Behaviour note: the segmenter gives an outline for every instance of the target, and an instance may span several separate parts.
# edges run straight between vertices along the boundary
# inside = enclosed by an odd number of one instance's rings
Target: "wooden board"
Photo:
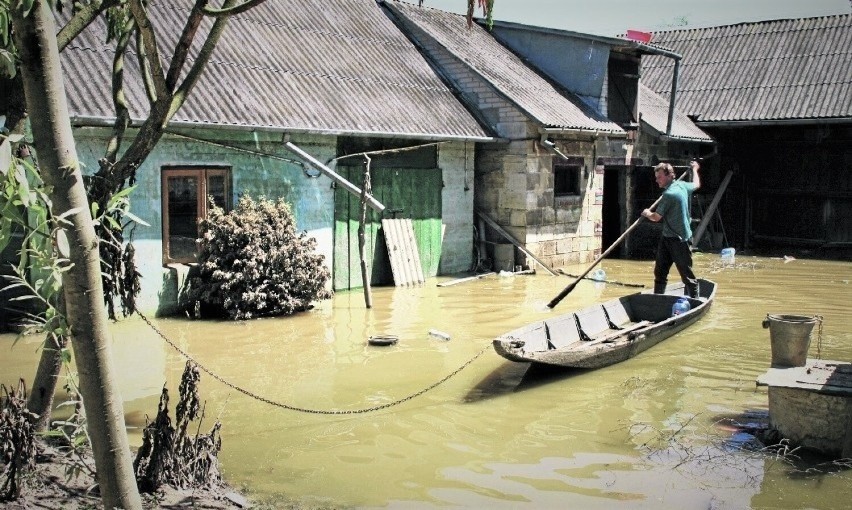
[[[383,219],[382,224],[395,286],[410,286],[423,284],[425,280],[418,247],[413,228],[412,219]]]
[[[823,394],[852,397],[852,363],[840,361],[808,359],[804,367],[771,368],[757,379],[757,386],[781,387],[805,390]]]

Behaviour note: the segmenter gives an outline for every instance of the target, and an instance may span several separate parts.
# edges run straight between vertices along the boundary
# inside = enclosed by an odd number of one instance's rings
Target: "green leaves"
[[[80,210],[72,210],[55,219],[51,215],[51,202],[37,168],[31,160],[15,157],[13,144],[24,141],[21,135],[11,135],[0,142],[0,236],[0,251],[8,248],[14,238],[20,241],[17,266],[13,267],[14,275],[5,277],[4,290],[18,289],[18,295],[8,299],[19,301],[31,301],[37,303],[36,309],[43,311],[38,315],[29,316],[28,325],[32,328],[64,335],[66,330],[65,320],[54,307],[62,287],[62,276],[70,267],[68,261],[69,245],[63,229],[68,217]]]

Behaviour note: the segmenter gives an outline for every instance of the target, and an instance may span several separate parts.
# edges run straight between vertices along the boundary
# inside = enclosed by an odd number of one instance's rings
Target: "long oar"
[[[644,218],[642,215],[637,220],[620,235],[591,265],[570,284],[564,289],[554,298],[549,302],[547,306],[552,309],[574,289],[580,281],[616,247],[626,238],[629,233],[637,227]],[[662,195],[648,208],[653,210],[662,199]],[[683,172],[678,180],[683,179],[688,172]]]

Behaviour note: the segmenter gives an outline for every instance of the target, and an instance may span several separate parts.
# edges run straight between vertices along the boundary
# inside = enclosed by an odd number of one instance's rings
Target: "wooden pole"
[[[368,197],[371,192],[371,185],[370,168],[371,160],[369,156],[365,155],[366,164],[360,200],[361,212],[358,231],[360,262],[366,309],[372,309],[372,299],[369,273],[366,258],[366,251],[365,226],[367,214]]]
[[[540,265],[552,276],[556,276],[556,273],[542,261],[533,254],[519,241],[483,212],[477,209],[476,212],[479,216],[483,220],[496,231],[512,243],[521,251]]]

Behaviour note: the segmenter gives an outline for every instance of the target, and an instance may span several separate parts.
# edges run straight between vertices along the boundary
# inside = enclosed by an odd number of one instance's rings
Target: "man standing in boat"
[[[645,208],[642,212],[642,216],[654,222],[663,221],[663,231],[657,248],[654,272],[654,292],[660,294],[665,292],[671,265],[675,265],[685,286],[685,293],[691,297],[698,297],[698,281],[692,269],[691,240],[692,236],[690,212],[690,199],[693,192],[701,186],[699,172],[700,164],[696,159],[690,162],[692,173],[692,182],[686,182],[675,179],[675,171],[669,163],[661,163],[655,167],[655,181],[664,191],[655,212]]]

